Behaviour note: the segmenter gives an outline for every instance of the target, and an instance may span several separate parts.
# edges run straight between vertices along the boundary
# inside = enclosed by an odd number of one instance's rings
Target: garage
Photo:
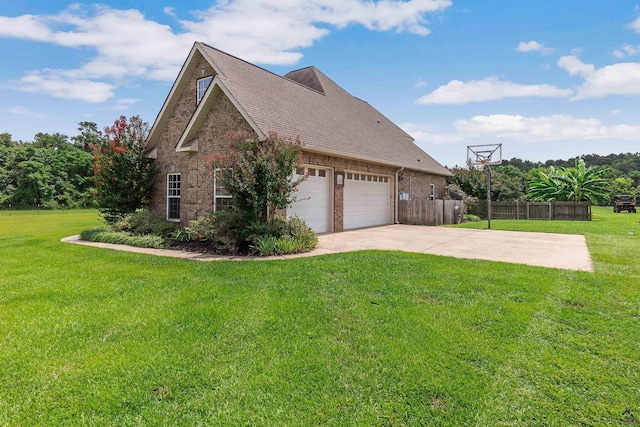
[[[349,229],[391,224],[391,180],[389,176],[355,172],[347,172],[345,175],[344,198],[344,228]]]
[[[330,203],[332,176],[330,169],[322,169],[314,167],[303,167],[295,169],[294,178],[307,173],[307,179],[300,184],[298,192],[296,194],[296,202],[287,208],[287,217],[297,216],[301,218],[317,233],[322,233],[331,231],[331,203]]]

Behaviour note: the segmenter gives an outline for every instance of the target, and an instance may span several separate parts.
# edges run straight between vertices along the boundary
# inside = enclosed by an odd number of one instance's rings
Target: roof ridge
[[[207,44],[208,43],[201,42],[197,42],[211,49],[223,54],[240,61],[246,64],[259,69],[266,72],[278,77],[283,78],[280,75],[265,68],[259,66],[229,53],[221,50]]]
[[[283,76],[269,70],[247,61],[243,59],[216,48],[206,43],[202,42],[197,42],[213,50],[242,62],[253,67],[266,72],[284,80],[285,80],[322,95],[326,95],[326,94],[304,85],[296,81]],[[311,65],[311,66],[304,67],[297,70],[290,71],[286,74],[288,74],[295,71],[299,71],[308,68],[313,68],[315,72],[319,71],[316,66]],[[213,57],[209,59],[213,61]]]

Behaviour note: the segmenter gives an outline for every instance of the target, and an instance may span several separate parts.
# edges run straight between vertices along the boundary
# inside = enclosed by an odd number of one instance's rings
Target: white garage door
[[[315,232],[320,233],[331,231],[330,223],[330,194],[331,184],[332,180],[330,170],[314,168],[298,168],[294,174],[295,179],[301,174],[308,173],[307,179],[300,184],[299,190],[296,194],[297,201],[287,208],[287,217],[297,216],[303,219]]]
[[[344,228],[348,229],[390,224],[391,222],[391,183],[388,176],[347,172],[345,177],[344,196]]]

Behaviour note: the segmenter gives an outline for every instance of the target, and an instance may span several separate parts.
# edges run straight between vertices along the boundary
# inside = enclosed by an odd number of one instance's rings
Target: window
[[[199,104],[203,97],[213,78],[214,77],[211,76],[203,78],[197,80],[197,103]]]
[[[430,199],[433,200],[435,199],[435,186],[434,184],[430,184]]]
[[[180,207],[181,185],[181,177],[180,173],[172,173],[167,175],[167,220],[172,221],[180,221]]]
[[[222,184],[222,182],[218,180],[218,176],[221,170],[216,168],[214,175],[214,197],[213,195],[214,203],[214,212],[231,209],[232,203],[232,197],[226,189]]]

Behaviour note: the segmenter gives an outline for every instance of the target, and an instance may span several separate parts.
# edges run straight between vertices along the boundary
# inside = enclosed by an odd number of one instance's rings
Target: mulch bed
[[[217,248],[211,241],[205,240],[178,241],[172,240],[169,245],[169,249],[186,251],[187,252],[194,252],[211,254],[229,256],[245,256],[249,255],[248,251],[237,251]]]

